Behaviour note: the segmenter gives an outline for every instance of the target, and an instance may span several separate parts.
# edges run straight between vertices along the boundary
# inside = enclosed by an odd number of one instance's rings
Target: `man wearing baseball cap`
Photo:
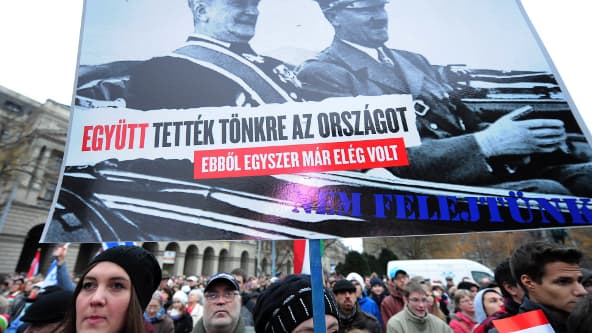
[[[389,280],[387,285],[390,295],[383,300],[380,307],[383,327],[383,331],[386,332],[388,322],[391,317],[403,310],[406,303],[404,295],[404,288],[409,281],[409,275],[402,269],[395,267],[388,272]]]
[[[240,295],[240,287],[238,282],[233,275],[226,273],[218,273],[210,278],[205,286],[204,293],[205,303],[202,317],[195,326],[192,333],[240,333],[247,332],[243,323],[240,315],[242,303]]]
[[[592,164],[567,150],[568,142],[564,123],[558,119],[536,119],[520,120],[516,114],[510,112],[491,123],[485,121],[460,99],[468,93],[459,93],[447,77],[455,75],[448,67],[434,66],[421,54],[386,47],[389,37],[387,8],[388,0],[317,0],[325,17],[334,28],[335,33],[333,43],[313,59],[308,60],[300,66],[297,74],[308,100],[320,100],[330,97],[375,96],[404,94],[413,96],[413,108],[416,114],[416,126],[422,140],[421,145],[407,149],[409,166],[389,169],[395,176],[437,182],[484,186],[494,186],[520,191],[589,196],[591,191],[582,184],[589,184],[592,177]],[[418,26],[426,26],[418,15]],[[544,131],[546,136],[540,136],[540,131]],[[562,157],[567,152],[571,158]]]

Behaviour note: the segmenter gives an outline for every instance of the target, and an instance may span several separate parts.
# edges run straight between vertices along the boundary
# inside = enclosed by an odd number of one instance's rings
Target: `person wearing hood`
[[[503,308],[504,300],[503,296],[499,292],[499,291],[493,288],[486,288],[479,291],[476,296],[474,300],[475,317],[475,321],[479,324],[483,323],[488,317],[492,316]],[[476,333],[480,326],[479,326],[475,330]],[[480,332],[484,332],[482,329]]]
[[[174,333],[174,327],[173,320],[165,313],[165,309],[162,305],[162,300],[160,292],[155,292],[152,297],[144,313],[144,318],[147,323],[151,324],[152,328],[152,333]]]
[[[368,313],[374,316],[380,322],[382,322],[381,314],[380,313],[380,309],[378,305],[372,298],[365,295],[364,289],[364,279],[358,273],[352,272],[347,275],[346,279],[354,285],[356,289],[356,293],[357,301],[360,307],[361,311]]]
[[[417,333],[421,332],[440,333],[452,333],[452,329],[441,319],[429,313],[428,308],[429,296],[422,284],[412,281],[407,284],[404,289],[404,295],[406,303],[402,311],[390,318],[387,324],[387,333]]]
[[[479,291],[474,299],[475,317],[477,323],[480,323],[488,317],[492,315],[498,311],[503,307],[504,301],[503,297],[500,293],[496,288],[486,288]]]
[[[360,304],[358,302],[357,292],[358,286],[356,286],[350,281],[346,279],[341,279],[336,281],[333,288],[333,292],[335,296],[336,302],[339,308],[339,315],[340,327],[339,332],[346,332],[352,329],[366,330],[371,333],[381,333],[381,324],[375,317],[361,310]]]

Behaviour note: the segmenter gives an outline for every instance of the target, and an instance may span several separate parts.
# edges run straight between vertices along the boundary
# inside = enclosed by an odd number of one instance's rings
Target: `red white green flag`
[[[31,263],[30,268],[27,274],[26,279],[28,280],[32,278],[38,273],[40,260],[41,250],[42,249],[38,248],[34,257]]]
[[[305,239],[296,239],[293,244],[294,248],[294,274],[311,274],[310,264],[309,245],[309,240]],[[321,239],[321,256],[325,255],[324,254],[324,243]]]
[[[499,333],[556,333],[548,321],[542,310],[540,310],[531,311],[516,315],[508,318],[496,320],[493,321],[494,326],[496,327]]]

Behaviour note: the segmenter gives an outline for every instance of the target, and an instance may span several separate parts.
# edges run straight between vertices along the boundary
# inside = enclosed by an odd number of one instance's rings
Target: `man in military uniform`
[[[322,99],[327,97],[368,95],[409,94],[413,96],[419,134],[422,138],[421,146],[408,148],[409,166],[390,169],[395,175],[408,178],[467,185],[494,186],[511,189],[588,196],[592,194],[588,185],[592,180],[592,166],[588,163],[565,165],[568,149],[563,121],[555,119],[534,119],[517,121],[518,115],[512,114],[505,116],[488,126],[464,105],[438,70],[419,54],[385,47],[388,38],[388,18],[385,6],[388,0],[317,0],[325,16],[334,28],[335,34],[333,43],[315,58],[302,64],[298,71],[298,77],[306,91],[312,92],[306,99]],[[549,157],[555,153],[563,156],[556,165],[550,166]],[[505,159],[512,155],[511,163]],[[504,162],[494,163],[503,158]]]
[[[166,108],[183,108],[217,106],[255,106],[267,103],[280,103],[300,100],[298,93],[299,83],[290,68],[279,60],[257,54],[248,43],[254,35],[259,12],[258,8],[259,0],[187,0],[193,15],[194,33],[189,36],[185,45],[177,49],[167,56],[153,58],[137,66],[131,74],[126,99],[126,107],[144,110]]]

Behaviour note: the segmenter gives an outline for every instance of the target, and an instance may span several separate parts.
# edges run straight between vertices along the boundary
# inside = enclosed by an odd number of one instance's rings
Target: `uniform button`
[[[429,125],[431,129],[435,130],[438,129],[438,125],[435,123],[430,123]]]

